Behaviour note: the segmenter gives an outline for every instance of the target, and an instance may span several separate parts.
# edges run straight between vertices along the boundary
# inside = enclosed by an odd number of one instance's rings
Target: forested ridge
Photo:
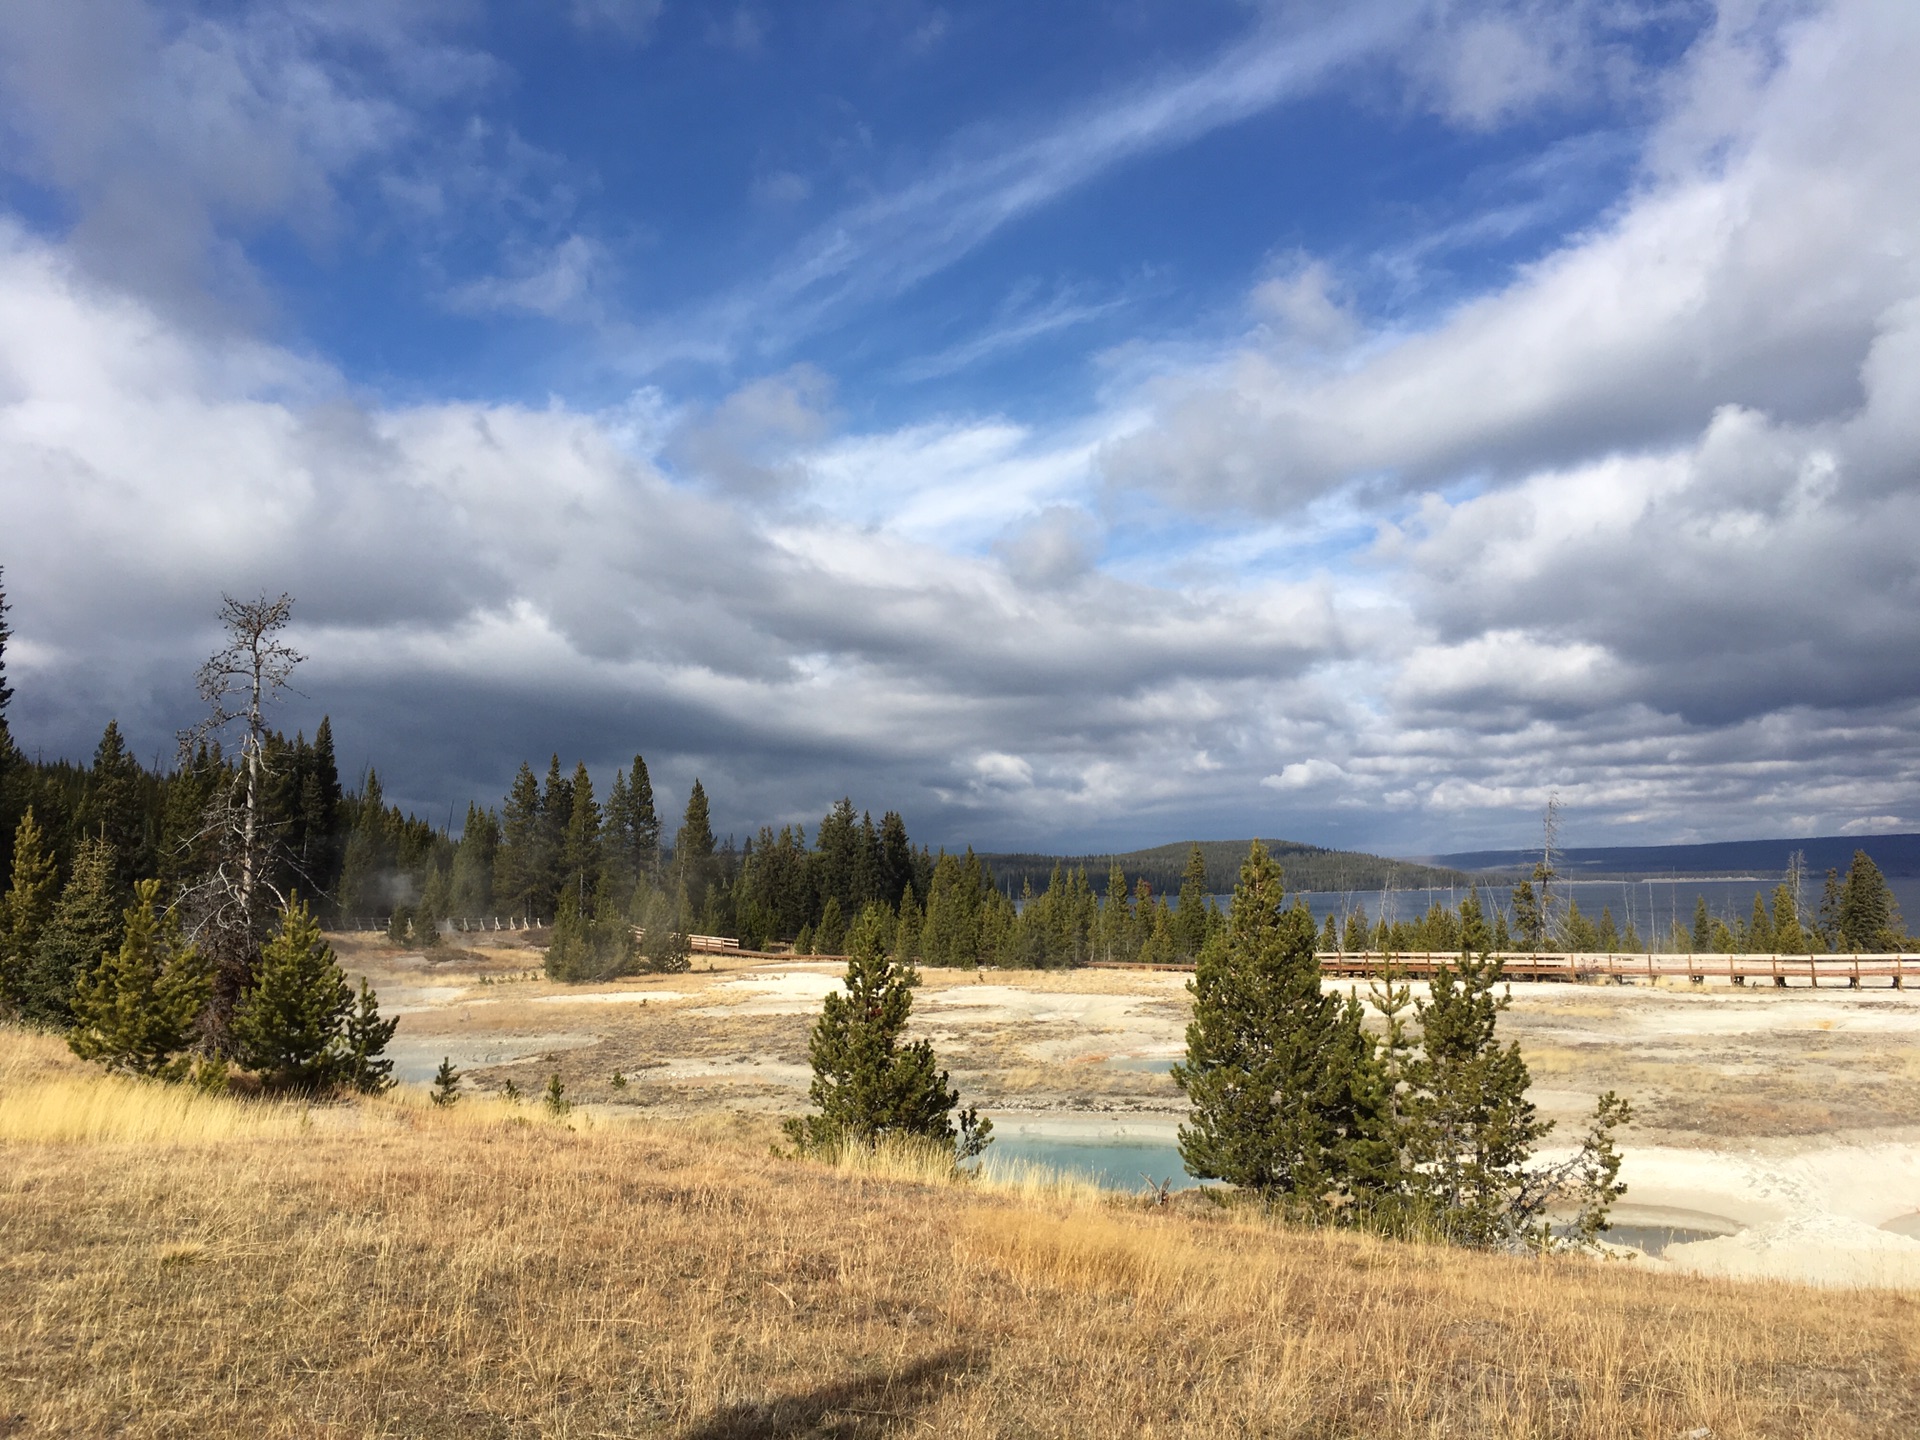
[[[1144,879],[1155,893],[1177,889],[1185,877],[1191,853],[1197,848],[1204,861],[1208,894],[1229,894],[1252,839],[1207,841],[1184,841],[1108,855],[1068,856],[1033,853],[991,853],[981,856],[1004,887],[1016,893],[1023,884],[1044,885],[1055,867],[1087,870],[1101,896],[1107,894],[1106,877],[1116,863],[1129,891]],[[1489,883],[1489,876],[1471,876],[1462,871],[1281,839],[1264,839],[1260,842],[1286,869],[1290,886],[1300,891],[1333,892],[1431,888]]]

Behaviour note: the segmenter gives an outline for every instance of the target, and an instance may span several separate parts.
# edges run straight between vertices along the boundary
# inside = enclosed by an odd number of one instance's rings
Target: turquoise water
[[[1170,1181],[1172,1189],[1189,1189],[1201,1183],[1184,1170],[1172,1126],[1131,1126],[1125,1122],[1071,1121],[1037,1122],[995,1115],[994,1141],[989,1153],[996,1160],[1036,1164],[1088,1179],[1104,1188],[1135,1192]]]
[[[994,1117],[995,1135],[989,1154],[992,1160],[1031,1163],[1089,1179],[1103,1188],[1136,1193],[1168,1182],[1173,1190],[1191,1189],[1203,1183],[1189,1174],[1181,1161],[1173,1127],[1164,1123],[1051,1117],[1044,1119],[1003,1114]],[[1738,1230],[1732,1223],[1714,1224],[1717,1218],[1629,1205],[1620,1207],[1621,1219],[1602,1238],[1658,1257],[1670,1246],[1714,1238]],[[1891,1222],[1885,1228],[1902,1233],[1920,1229],[1920,1214]],[[1701,1223],[1668,1223],[1696,1219]]]

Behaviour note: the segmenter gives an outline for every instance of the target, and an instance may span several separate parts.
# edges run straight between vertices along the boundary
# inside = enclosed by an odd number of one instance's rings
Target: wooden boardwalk
[[[1786,988],[1904,989],[1908,980],[1920,985],[1920,955],[1884,954],[1798,956],[1746,954],[1622,954],[1515,952],[1501,954],[1506,977],[1517,981],[1651,983],[1666,979]],[[1429,978],[1440,965],[1458,965],[1457,953],[1360,953],[1320,955],[1322,973],[1335,978],[1372,978],[1394,971],[1411,978]],[[1191,971],[1192,964],[1150,965],[1094,961],[1091,968]]]

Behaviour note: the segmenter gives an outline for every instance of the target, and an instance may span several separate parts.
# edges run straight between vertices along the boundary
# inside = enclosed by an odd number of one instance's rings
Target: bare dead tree
[[[287,902],[274,881],[274,833],[265,811],[265,786],[268,779],[267,711],[289,687],[293,670],[305,657],[279,639],[290,617],[293,599],[286,594],[246,602],[224,594],[220,617],[228,642],[198,670],[196,687],[209,708],[205,719],[179,736],[183,762],[190,762],[197,746],[215,742],[238,726],[241,731],[237,763],[214,791],[197,843],[205,848],[209,867],[180,898],[191,936],[216,963],[215,992],[209,1020],[210,1038],[218,1043],[239,996],[246,990],[273,909]]]

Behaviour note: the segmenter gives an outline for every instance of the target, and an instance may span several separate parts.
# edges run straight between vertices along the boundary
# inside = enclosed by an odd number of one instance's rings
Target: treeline
[[[1836,867],[1827,870],[1818,911],[1803,924],[1792,885],[1782,884],[1774,890],[1770,907],[1765,894],[1756,891],[1749,917],[1712,917],[1703,895],[1697,898],[1691,927],[1673,926],[1669,942],[1675,951],[1796,955],[1819,953],[1894,953],[1913,947],[1884,874],[1864,850],[1856,850],[1844,875]]]
[[[1134,893],[1143,880],[1155,894],[1172,892],[1185,882],[1195,849],[1200,853],[1205,869],[1202,893],[1224,895],[1231,891],[1249,840],[1177,842],[1109,856],[1066,857],[1027,853],[982,855],[1008,895],[1019,894],[1023,888],[1044,886],[1055,870],[1083,870],[1091,877],[1098,895]],[[1412,888],[1468,887],[1475,881],[1464,872],[1285,840],[1262,840],[1269,853],[1286,865],[1290,879],[1300,891],[1327,893]]]
[[[1454,907],[1435,901],[1417,919],[1370,920],[1364,906],[1354,906],[1341,921],[1329,913],[1319,931],[1318,948],[1321,954],[1406,953],[1460,954],[1481,952],[1550,951],[1569,953],[1638,953],[1648,948],[1632,919],[1622,928],[1608,905],[1596,919],[1582,912],[1576,898],[1560,896],[1538,866],[1533,876],[1514,885],[1506,910],[1484,901],[1476,888]],[[1741,954],[1887,953],[1912,948],[1913,940],[1906,932],[1890,887],[1874,861],[1858,849],[1845,873],[1829,869],[1817,914],[1803,922],[1792,883],[1778,885],[1770,898],[1756,891],[1748,918],[1712,916],[1704,896],[1697,897],[1691,925],[1676,923],[1654,941],[1666,953]]]

